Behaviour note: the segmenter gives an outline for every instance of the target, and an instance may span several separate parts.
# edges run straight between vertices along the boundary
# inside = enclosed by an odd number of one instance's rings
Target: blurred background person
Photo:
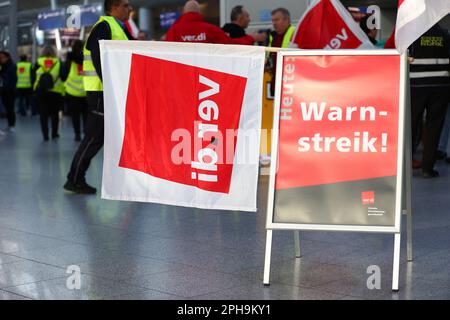
[[[423,139],[422,170],[422,174],[423,178],[434,178],[440,175],[434,168],[437,157],[437,153],[439,141],[447,110],[447,106],[450,98],[450,35],[437,24],[429,30],[411,45],[409,53],[411,60],[410,71],[411,93],[412,123],[412,133],[417,133],[425,111],[426,115],[425,127],[426,133]],[[417,137],[413,135],[413,146],[417,146]]]
[[[282,48],[288,48],[291,41],[295,33],[295,27],[291,23],[291,18],[290,13],[287,9],[283,8],[277,8],[271,12],[272,16],[272,24],[274,30],[270,33],[269,38],[269,47]],[[271,74],[270,91],[272,97],[275,93],[276,65],[276,59],[277,55],[275,51],[269,55],[268,61],[266,65],[266,70]]]
[[[230,19],[231,17],[231,23],[225,24],[221,29],[226,33],[232,38],[238,38],[246,36],[246,32],[245,29],[247,29],[251,21],[249,13],[242,5],[238,5],[233,8],[231,12]]]
[[[6,112],[7,120],[7,127],[1,132],[6,133],[6,132],[13,133],[15,132],[15,125],[16,121],[15,112],[15,94],[17,82],[17,68],[11,57],[9,52],[4,51],[0,51],[0,81],[1,99]]]
[[[48,120],[51,119],[52,139],[56,139],[59,138],[58,128],[59,122],[59,111],[61,107],[62,93],[61,89],[62,85],[62,82],[60,78],[61,63],[52,46],[46,46],[43,50],[41,55],[37,62],[36,78],[34,86],[34,90],[36,95],[40,117],[41,129],[44,141],[49,141],[49,133]]]
[[[28,112],[31,108],[32,84],[32,68],[33,70],[32,63],[28,61],[28,57],[26,55],[22,55],[19,62],[17,64],[17,75],[18,79],[17,84],[16,98],[18,105],[18,113],[23,116],[26,116]]]
[[[65,85],[65,99],[69,115],[71,116],[75,137],[75,141],[81,141],[81,121],[83,124],[83,133],[86,126],[88,111],[88,107],[86,97],[86,91],[84,90],[83,75],[83,42],[80,40],[75,40],[65,62],[62,67],[61,74],[61,78]]]
[[[137,38],[137,40],[141,41],[145,41],[149,40],[148,37],[148,36],[147,32],[143,31],[139,31]]]
[[[225,33],[222,29],[205,21],[203,16],[200,12],[200,6],[198,2],[193,0],[186,1],[183,11],[183,14],[172,26],[168,31],[165,38],[166,41],[181,42],[211,43],[222,44],[233,44],[252,45],[258,41],[264,41],[267,36],[263,33],[255,33],[238,38],[232,38]]]

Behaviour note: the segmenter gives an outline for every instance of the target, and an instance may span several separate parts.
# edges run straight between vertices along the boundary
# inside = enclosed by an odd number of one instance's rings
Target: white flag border
[[[151,196],[150,192],[143,196],[136,196],[124,194],[112,194],[106,190],[105,184],[105,180],[109,181],[110,167],[109,159],[107,158],[108,148],[106,134],[108,130],[105,123],[105,134],[104,165],[102,193],[102,199],[147,202],[151,202],[163,204],[198,208],[203,209],[211,209],[241,211],[250,211],[254,212],[257,210],[256,206],[258,183],[258,171],[259,147],[260,137],[258,133],[257,137],[258,152],[255,157],[255,164],[245,169],[256,177],[250,181],[247,192],[247,198],[252,197],[252,204],[241,205],[237,200],[227,204],[227,197],[230,198],[233,194],[230,189],[230,194],[226,195],[207,191],[158,178],[136,171],[117,167],[117,170],[127,170],[128,175],[122,180],[127,180],[131,177],[136,180],[141,179],[137,176],[145,176],[143,180],[151,180],[155,182],[161,181],[165,184],[172,184],[174,188],[188,188],[195,189],[195,195],[204,194],[200,197],[188,198],[194,200],[184,201],[168,199]],[[248,70],[259,73],[260,80],[257,88],[246,88],[244,96],[244,106],[241,117],[240,129],[242,129],[242,121],[244,121],[244,113],[262,109],[262,87],[262,77],[264,70],[264,63],[265,53],[264,48],[251,46],[214,45],[206,44],[188,44],[164,42],[144,42],[132,41],[133,45],[137,48],[141,49],[163,47],[168,51],[187,56],[192,53],[198,54],[202,50],[224,53],[234,55],[236,59],[242,59],[243,57],[252,58],[251,65]],[[104,59],[108,46],[113,46],[117,51],[130,50],[128,41],[101,41],[100,45],[102,54],[102,65],[104,76],[105,91],[111,85],[105,63],[108,59]],[[249,94],[249,90],[252,90],[251,94],[254,100],[254,107],[250,110],[245,111],[245,102]],[[261,112],[255,116],[250,117],[251,122],[257,121],[260,129],[261,121]],[[205,199],[205,194],[211,194],[215,195],[214,200],[201,203],[202,198]],[[110,100],[105,93],[105,122],[108,118],[108,109],[106,106]],[[238,156],[238,150],[243,149],[239,145],[244,142],[238,136],[238,144],[236,147],[236,153],[235,162]],[[233,179],[237,170],[244,170],[238,165],[234,165],[233,172]],[[124,132],[124,124],[123,122],[121,137],[120,150],[121,150]],[[126,54],[138,53],[141,54],[140,50],[135,50]],[[148,52],[143,54],[149,56],[155,56]],[[249,82],[254,81],[254,87],[257,83],[254,80],[249,79]],[[195,66],[204,67],[197,64],[190,64]],[[165,59],[171,61],[180,62],[172,59]],[[255,54],[259,54],[259,58],[255,58]],[[239,193],[234,190],[234,196]],[[161,195],[157,189],[156,194]],[[231,189],[234,184],[232,179]],[[242,188],[242,182],[238,188]],[[125,91],[125,101],[126,99],[126,89]]]

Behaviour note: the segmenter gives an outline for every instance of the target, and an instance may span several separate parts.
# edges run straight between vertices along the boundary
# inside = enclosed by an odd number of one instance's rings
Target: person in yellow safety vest
[[[270,33],[269,38],[269,47],[288,48],[291,41],[294,35],[295,31],[295,27],[291,25],[291,20],[290,13],[287,9],[283,8],[278,8],[272,11],[272,22],[274,31]],[[276,53],[271,53],[269,57],[268,65],[267,69],[268,69],[272,76],[271,83],[271,95],[273,96],[275,91],[276,67]]]
[[[61,61],[56,56],[55,50],[51,46],[47,46],[43,50],[42,54],[37,62],[36,79],[34,85],[34,89],[37,100],[42,132],[44,141],[49,141],[49,134],[48,121],[51,117],[52,131],[52,139],[56,139],[59,138],[58,128],[59,122],[59,111],[62,106],[62,93],[61,86],[62,82],[60,78]],[[51,84],[46,81],[49,77],[53,80]]]
[[[103,89],[99,43],[100,40],[133,40],[133,37],[127,29],[125,23],[129,19],[132,8],[128,0],[105,0],[104,8],[108,16],[102,16],[93,28],[88,38],[84,48],[83,76],[84,82],[84,89],[86,90],[88,106],[88,117],[85,135],[77,151],[74,156],[70,170],[67,176],[67,181],[64,186],[65,190],[81,194],[95,194],[97,190],[85,182],[85,175],[92,159],[104,145]]]
[[[27,55],[22,55],[20,58],[20,62],[17,63],[17,73],[18,81],[16,87],[16,97],[18,104],[18,113],[23,116],[27,116],[27,111],[30,107],[31,103],[32,87],[32,63],[28,61]]]
[[[88,113],[88,107],[86,97],[86,92],[84,88],[83,71],[83,42],[80,40],[75,40],[72,46],[72,50],[68,53],[66,61],[63,65],[61,73],[61,78],[65,86],[65,99],[68,111],[72,119],[75,136],[75,141],[81,141],[81,124],[80,117],[82,120],[84,129],[86,125]]]

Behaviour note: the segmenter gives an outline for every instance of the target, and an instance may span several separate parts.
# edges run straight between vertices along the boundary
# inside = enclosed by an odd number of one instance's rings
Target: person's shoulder
[[[221,28],[225,30],[225,29],[229,30],[234,28],[235,26],[235,24],[231,23],[226,23],[226,24]]]
[[[218,26],[206,21],[197,21],[198,25],[200,25],[211,30],[215,30],[215,31],[219,30],[219,31],[223,32],[222,28],[221,28]]]
[[[96,24],[92,30],[90,35],[103,35],[106,33],[110,33],[111,31],[109,24],[107,21],[102,21],[97,24]]]

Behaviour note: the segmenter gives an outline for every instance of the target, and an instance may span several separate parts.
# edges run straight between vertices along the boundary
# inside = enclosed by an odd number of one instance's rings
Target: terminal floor
[[[295,259],[293,231],[274,231],[271,277],[271,285],[265,288],[262,284],[266,233],[265,228],[265,214],[268,184],[266,175],[260,179],[257,213],[209,211],[151,204],[105,201],[98,196],[83,196],[66,193],[62,188],[72,157],[77,146],[68,119],[62,121],[61,137],[58,141],[42,142],[37,118],[18,118],[17,133],[0,136],[0,299],[247,299],[450,299],[450,166],[439,162],[440,178],[427,180],[415,176],[413,180],[413,226],[414,262],[406,262],[406,236],[402,234],[402,249],[400,273],[400,292],[391,292],[393,235],[311,232],[301,232],[302,258]],[[101,183],[102,157],[100,153],[94,160],[88,175],[88,182],[100,189]],[[373,265],[379,266],[381,273],[381,289],[369,290],[367,268]],[[80,290],[70,290],[66,284],[72,279],[69,266],[77,266],[82,273]]]

